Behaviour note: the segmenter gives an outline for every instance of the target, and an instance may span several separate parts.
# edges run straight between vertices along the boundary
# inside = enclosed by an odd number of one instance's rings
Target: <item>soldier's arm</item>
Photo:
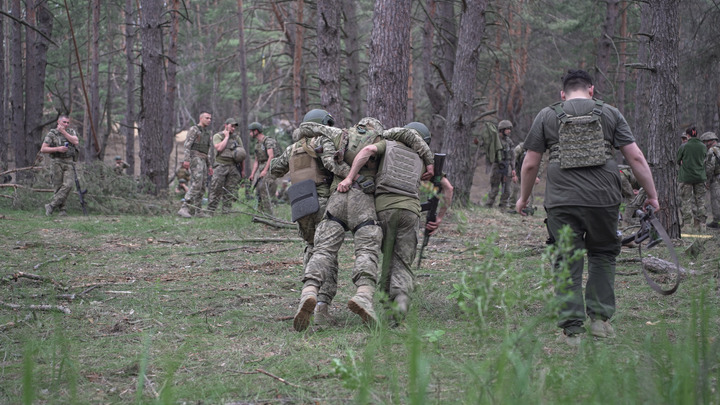
[[[184,156],[183,161],[190,163],[190,154],[191,148],[197,137],[196,126],[194,126],[189,129],[184,143]]]
[[[298,140],[304,138],[302,137],[311,138],[321,136],[323,135],[329,137],[331,140],[334,139],[342,134],[342,130],[338,128],[331,127],[324,125],[312,122],[305,122],[301,123],[297,131],[299,136]]]
[[[707,180],[709,183],[711,179],[714,172],[714,168],[716,163],[715,160],[716,160],[712,149],[708,149],[704,163],[704,167],[706,174]]]
[[[535,183],[542,155],[539,151],[528,150],[524,159],[521,171],[521,177],[520,196],[516,204],[516,211],[525,217],[527,214],[523,212],[529,202],[529,198]]]
[[[64,129],[59,129],[60,133],[68,140],[68,142],[76,146],[79,144],[79,138],[76,134],[72,129],[68,130]]]
[[[644,188],[647,194],[647,198],[643,206],[652,205],[657,211],[659,208],[658,195],[653,180],[652,173],[642,152],[639,148],[636,143],[632,143],[620,147],[621,152],[630,166],[640,186]]]
[[[285,175],[289,170],[289,158],[292,151],[293,145],[289,145],[285,150],[281,156],[274,158],[270,161],[270,171],[273,176],[277,177],[281,177]]]
[[[333,158],[337,150],[332,140],[333,139],[326,136],[322,136],[319,143],[322,145],[323,152],[319,155],[324,167],[335,175],[341,178],[346,178],[350,170],[350,166],[343,161],[338,162]]]
[[[348,174],[337,186],[337,190],[341,192],[347,192],[352,185],[360,170],[367,162],[371,157],[377,155],[378,149],[374,143],[363,148],[356,156]]]
[[[429,167],[434,166],[434,155],[427,144],[423,139],[418,132],[412,129],[404,128],[392,128],[383,132],[383,138],[393,140],[399,142],[412,149],[419,155],[425,165]]]

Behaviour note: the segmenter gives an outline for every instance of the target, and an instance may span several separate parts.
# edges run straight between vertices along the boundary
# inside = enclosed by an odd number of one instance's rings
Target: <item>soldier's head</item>
[[[263,125],[256,121],[251,123],[248,127],[250,135],[253,138],[257,137],[258,135],[263,133]]]
[[[372,117],[364,117],[358,122],[357,126],[362,127],[366,129],[380,132],[384,131],[384,127],[381,122],[377,119]]]
[[[498,129],[499,133],[505,136],[509,135],[513,127],[512,123],[508,120],[501,120],[498,125]]]
[[[303,119],[303,122],[313,122],[328,126],[333,127],[335,122],[333,117],[326,110],[320,109],[313,109],[306,113]]]
[[[58,118],[57,123],[59,128],[63,128],[64,129],[68,127],[70,123],[70,121],[69,117],[65,115],[62,115]]]
[[[120,163],[122,160],[121,156],[117,155],[114,158],[114,159],[116,163]]]
[[[688,140],[688,136],[684,131],[681,135],[681,141],[683,144],[687,142]]]
[[[568,93],[573,93],[581,91],[589,93],[590,98],[593,94],[594,90],[592,79],[588,72],[580,69],[570,69],[562,78],[562,85],[561,98],[566,101]]]
[[[425,142],[429,145],[431,140],[431,135],[430,131],[427,126],[422,123],[418,122],[411,122],[404,126],[404,128],[413,129],[417,131],[421,136]]]
[[[230,133],[234,133],[235,129],[239,126],[239,123],[233,118],[228,118],[225,122],[225,129]]]
[[[198,125],[203,127],[207,127],[210,126],[211,122],[211,114],[206,111],[202,111],[199,117],[199,121]]]
[[[689,126],[685,131],[689,138],[692,138],[697,137],[697,131],[695,127],[696,126]]]
[[[700,138],[700,139],[706,146],[709,149],[716,145],[718,139],[717,135],[713,132],[705,132]]]

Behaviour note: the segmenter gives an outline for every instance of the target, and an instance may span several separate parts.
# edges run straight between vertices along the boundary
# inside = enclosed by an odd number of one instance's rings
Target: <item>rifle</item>
[[[88,214],[86,206],[86,203],[84,199],[84,194],[88,193],[87,192],[87,189],[83,190],[81,188],[79,180],[76,171],[75,164],[73,163],[72,165],[74,177],[77,193],[78,194],[82,209],[83,213],[83,215],[87,216]]]
[[[439,191],[443,177],[442,173],[446,154],[440,154],[436,153],[434,156],[434,172],[435,174],[431,180],[434,190],[436,187]],[[437,192],[426,202],[421,204],[421,211],[427,211],[426,220],[426,226],[427,223],[436,221],[439,199]],[[426,228],[424,231],[424,238],[420,249],[417,267],[419,271],[423,255],[424,249],[428,244],[430,236],[430,231]]]

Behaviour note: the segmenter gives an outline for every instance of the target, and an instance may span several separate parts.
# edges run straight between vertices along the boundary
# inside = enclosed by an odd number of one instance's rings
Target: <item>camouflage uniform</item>
[[[68,143],[68,151],[64,153],[57,152],[51,153],[52,163],[51,169],[54,194],[49,204],[53,211],[58,210],[62,213],[65,209],[65,204],[68,196],[72,190],[74,181],[73,165],[78,153],[75,146]],[[67,143],[66,138],[56,129],[52,129],[46,135],[43,142],[51,147],[63,146]],[[65,129],[70,135],[77,136],[76,132],[72,129]]]
[[[275,184],[276,179],[269,171],[265,177],[258,179],[255,188],[260,210],[266,213],[272,213],[272,205],[271,198],[274,194]],[[275,139],[265,136],[262,142],[256,142],[254,151],[256,160],[258,163],[258,168],[255,174],[258,177],[268,162],[268,150],[277,150],[277,143]]]
[[[712,227],[717,228],[717,226],[720,221],[720,146],[716,145],[708,149],[704,166],[705,166],[706,175],[708,180],[711,204],[711,211],[713,216]]]
[[[510,197],[507,204],[512,208],[511,212],[515,214],[514,205],[516,201],[517,201],[520,189],[521,171],[522,162],[525,154],[524,142],[520,142],[513,150],[514,169],[518,180],[517,183],[513,182],[512,184]],[[534,200],[534,192],[531,192],[527,207],[527,211],[534,212],[535,209],[533,204]],[[541,161],[537,176],[538,177],[543,173],[544,167],[544,161]]]
[[[680,183],[680,195],[682,202],[683,217],[685,224],[689,223],[692,217],[695,228],[705,224],[707,218],[705,205],[706,191],[705,183],[707,179],[704,165],[707,149],[703,143],[696,137],[691,137],[683,148],[679,150],[676,161],[680,166],[678,180]]]
[[[313,255],[315,248],[314,242],[317,226],[324,218],[328,200],[331,193],[330,186],[332,179],[332,172],[340,172],[349,170],[346,165],[338,165],[333,158],[336,150],[332,140],[324,136],[310,138],[303,138],[294,144],[288,146],[281,156],[271,159],[270,173],[276,177],[281,177],[287,174],[290,168],[290,159],[294,148],[301,143],[306,142],[314,150],[322,150],[317,157],[321,166],[329,171],[329,181],[316,185],[318,196],[319,209],[316,213],[301,218],[297,220],[299,234],[306,243],[303,256],[303,268],[305,268]],[[318,293],[318,301],[330,304],[337,293],[337,285],[338,265],[337,256],[330,259],[330,264],[323,276],[323,281]],[[297,135],[293,134],[293,140]]]
[[[222,211],[224,214],[229,212],[232,206],[233,202],[237,197],[240,183],[242,179],[241,175],[232,157],[234,148],[244,148],[240,138],[234,134],[231,134],[225,149],[217,155],[213,168],[213,174],[210,185],[209,192],[208,205],[207,209],[211,212],[215,211],[222,199]],[[212,140],[214,146],[224,141],[224,135],[222,131],[213,135]]]
[[[117,161],[114,167],[114,172],[118,175],[123,175],[125,171],[125,169],[129,167],[129,165],[125,162],[121,160]]]
[[[188,131],[186,139],[184,143],[184,161],[190,163],[189,169],[191,177],[188,191],[183,202],[182,208],[186,208],[191,215],[194,214],[196,209],[200,209],[202,204],[202,199],[205,193],[209,164],[214,154],[214,149],[211,144],[210,127],[202,127],[195,125]]]
[[[488,207],[493,207],[500,188],[502,185],[502,192],[499,203],[499,207],[514,207],[513,202],[509,201],[510,196],[511,180],[510,173],[514,168],[513,151],[514,145],[509,136],[501,136],[501,141],[502,149],[498,151],[498,155],[495,161],[492,165],[490,182],[491,186],[486,205]]]
[[[314,253],[306,268],[303,281],[306,285],[322,286],[323,276],[332,265],[343,242],[346,230],[352,230],[354,234],[355,252],[355,263],[352,274],[353,283],[357,286],[376,286],[378,279],[378,259],[382,237],[382,230],[377,224],[374,195],[363,192],[356,183],[346,194],[334,191],[329,198],[326,217],[317,227],[314,241],[315,247]],[[426,165],[433,164],[433,154],[421,148],[428,147],[416,131],[402,128],[395,128],[381,132],[383,137],[399,141],[407,145],[420,154]],[[300,134],[318,132],[330,139],[336,139],[342,134],[343,130],[312,123],[303,123],[300,127]],[[345,162],[336,167],[335,178],[332,189],[349,173],[349,167]],[[361,175],[375,178],[376,169],[371,160],[360,172]]]

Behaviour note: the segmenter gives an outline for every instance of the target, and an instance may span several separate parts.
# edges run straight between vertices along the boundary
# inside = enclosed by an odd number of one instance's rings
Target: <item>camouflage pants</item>
[[[508,170],[506,165],[503,173],[500,167],[500,163],[497,162],[492,164],[490,183],[491,187],[488,197],[486,205],[488,207],[494,206],[495,201],[501,186],[502,188],[502,192],[500,197],[499,206],[501,207],[510,206],[514,207],[514,202],[509,205],[510,191],[512,180],[510,176],[506,174]]]
[[[520,178],[517,183],[511,182],[511,192],[510,197],[508,201],[508,208],[514,209],[517,201],[519,197],[521,187]],[[534,191],[531,191],[529,198],[528,204],[527,205],[527,209],[534,210]]]
[[[344,240],[346,230],[352,230],[354,234],[354,249],[355,261],[352,273],[352,280],[357,287],[365,285],[376,286],[378,279],[378,259],[382,237],[382,231],[379,225],[367,223],[377,221],[373,195],[363,193],[360,189],[352,188],[346,193],[334,192],[328,201],[327,212],[337,220],[332,220],[327,217],[321,221],[316,230],[314,241],[314,252],[305,269],[302,283],[306,285],[322,286],[326,274],[331,271],[337,260],[337,254]]]
[[[263,212],[271,215],[273,214],[272,205],[272,198],[274,194],[275,177],[269,173],[259,179],[255,187],[256,194],[258,201],[258,209]],[[259,173],[255,174],[259,176]]]
[[[213,169],[213,174],[209,189],[209,201],[207,209],[213,213],[222,200],[222,212],[225,213],[229,212],[234,201],[237,197],[241,176],[234,164],[217,164]]]
[[[680,183],[680,195],[682,203],[682,210],[684,222],[686,224],[691,222],[691,220],[705,223],[707,218],[705,205],[706,191],[705,183]]]
[[[383,246],[387,244],[387,238],[394,234],[394,245],[390,262],[389,269],[383,269],[381,280],[382,287],[392,301],[399,294],[410,295],[414,288],[414,275],[411,269],[412,264],[415,258],[417,245],[417,232],[419,217],[411,211],[400,209],[391,209],[379,212],[378,216],[383,230],[384,237]],[[389,229],[393,215],[398,222],[394,230]]]
[[[626,202],[625,209],[623,217],[623,221],[626,226],[639,223],[639,218],[635,214],[637,210],[641,210],[647,197],[647,193],[645,192],[644,188],[640,188],[634,198]]]
[[[191,214],[194,214],[196,209],[200,209],[202,205],[202,200],[205,193],[208,172],[207,159],[196,156],[191,158],[189,171],[191,175],[190,182],[187,193],[185,195],[185,200],[182,206],[187,208]]]
[[[65,161],[57,159],[54,159],[52,163],[52,181],[54,190],[54,194],[49,204],[53,207],[54,210],[64,210],[66,201],[68,196],[72,190],[74,181],[73,167],[74,163],[71,161]]]
[[[306,268],[313,255],[315,247],[314,240],[317,226],[324,218],[328,200],[328,197],[318,197],[319,207],[318,211],[314,214],[298,219],[298,230],[300,235],[306,243],[303,258],[303,268]],[[335,296],[337,291],[337,285],[338,267],[337,256],[335,256],[334,261],[324,276],[323,282],[318,293],[318,301],[330,304]]]
[[[717,175],[711,180],[709,189],[710,193],[711,207],[711,211],[713,218],[713,222],[720,222],[720,175]]]

